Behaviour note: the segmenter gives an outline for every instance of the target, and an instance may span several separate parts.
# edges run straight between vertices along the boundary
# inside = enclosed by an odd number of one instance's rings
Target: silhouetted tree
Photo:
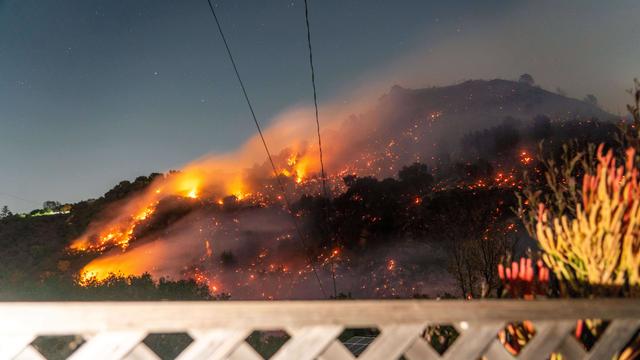
[[[0,211],[0,218],[4,218],[12,215],[12,213],[7,205],[3,205]]]
[[[228,299],[227,295],[223,294],[215,296],[211,293],[206,285],[198,283],[194,280],[181,280],[173,281],[162,278],[157,281],[153,280],[149,274],[145,274],[138,276],[123,276],[113,274],[101,281],[87,280],[81,287],[74,278],[68,275],[59,274],[42,279],[32,279],[18,278],[0,279],[0,301],[7,301],[19,300],[23,301],[30,300],[66,301],[75,300],[93,301],[97,300],[136,301],[165,300],[199,300]]]
[[[595,106],[598,106],[598,100],[596,96],[592,94],[587,94],[583,100],[588,103]]]
[[[433,178],[426,164],[416,163],[411,165],[403,167],[398,173],[398,176],[405,189],[416,195],[424,195],[429,192],[433,183]]]
[[[535,82],[533,78],[530,74],[526,73],[523,73],[519,78],[519,82],[522,83],[532,86]]]
[[[488,295],[498,286],[497,267],[499,261],[512,248],[514,240],[505,233],[505,224],[513,218],[510,209],[515,203],[515,196],[506,194],[506,190],[491,190],[480,192],[468,190],[455,189],[447,192],[430,200],[427,205],[428,211],[426,218],[430,221],[430,234],[437,239],[441,239],[449,255],[448,263],[448,269],[456,281],[461,293],[465,296],[479,297]]]
[[[45,201],[42,206],[43,210],[52,211],[57,211],[61,207],[61,203],[57,201]]]

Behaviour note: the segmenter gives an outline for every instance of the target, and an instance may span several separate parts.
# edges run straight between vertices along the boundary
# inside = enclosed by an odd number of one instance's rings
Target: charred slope
[[[605,122],[616,119],[614,115],[610,114],[591,103],[556,94],[539,87],[520,82],[496,79],[496,80],[471,80],[457,85],[420,89],[408,89],[397,86],[392,87],[388,94],[384,95],[370,111],[353,117],[345,123],[342,133],[349,134],[348,141],[362,153],[377,153],[392,152],[396,163],[380,164],[380,168],[398,167],[414,161],[429,162],[440,155],[461,152],[460,141],[465,134],[497,126],[506,122],[511,123],[515,126],[528,125],[541,116],[548,118],[553,122],[598,119]],[[360,134],[362,129],[373,128],[368,134]],[[356,162],[360,154],[353,154],[352,161]]]

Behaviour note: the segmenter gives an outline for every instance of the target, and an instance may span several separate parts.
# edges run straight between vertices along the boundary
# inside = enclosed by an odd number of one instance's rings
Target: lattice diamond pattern
[[[354,344],[362,341],[370,344],[359,354],[358,359],[392,359],[403,358],[409,360],[452,359],[473,359],[506,360],[515,358],[505,347],[500,332],[513,323],[501,321],[452,323],[446,327],[441,324],[402,324],[377,326],[381,333],[376,337],[353,339]],[[314,359],[329,360],[354,360],[354,356],[339,339],[345,328],[339,325],[316,325],[288,328],[278,333],[256,332],[251,329],[213,329],[205,331],[192,331],[188,334],[193,340],[176,359],[237,359],[258,360],[268,357],[277,360],[310,360]],[[565,359],[600,359],[611,358],[635,341],[630,341],[640,326],[640,319],[616,319],[609,323],[591,349],[587,351],[575,337],[576,320],[555,320],[537,321],[527,325],[528,330],[535,329],[535,333],[521,349],[515,359],[536,359],[545,358],[553,353],[562,354]],[[87,334],[82,337],[86,340],[70,355],[68,359],[117,359],[156,360],[161,358],[145,344],[151,344],[148,333],[144,331],[106,331],[95,334]],[[0,359],[34,359],[41,360],[46,358],[35,348],[43,349],[43,339],[30,335],[12,335],[0,335]],[[458,338],[448,344],[448,348],[436,351],[425,334],[430,332],[438,336],[457,334]],[[269,353],[249,344],[257,338],[262,339],[278,338],[281,346]],[[50,359],[65,357],[61,353],[46,356]],[[79,337],[70,337],[71,342],[80,343]]]

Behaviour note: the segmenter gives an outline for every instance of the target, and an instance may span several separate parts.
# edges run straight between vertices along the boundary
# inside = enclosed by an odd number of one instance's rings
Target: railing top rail
[[[533,301],[511,300],[374,300],[340,301],[252,301],[176,302],[64,302],[0,303],[0,332],[52,334],[84,333],[112,330],[145,330],[151,332],[176,332],[188,329],[233,328],[277,329],[317,325],[341,325],[347,327],[364,327],[388,324],[476,322],[522,320],[564,320],[594,318],[607,319],[640,319],[640,300],[618,299],[606,299],[588,300],[577,299],[565,300],[550,299]]]

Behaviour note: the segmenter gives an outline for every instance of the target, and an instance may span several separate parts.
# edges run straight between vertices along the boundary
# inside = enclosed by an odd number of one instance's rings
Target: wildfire
[[[155,187],[146,194],[131,202],[129,207],[130,215],[126,216],[120,216],[103,225],[100,230],[94,231],[90,231],[70,244],[70,249],[76,251],[95,251],[102,252],[112,247],[120,247],[123,251],[126,250],[134,236],[135,232],[139,225],[151,217],[156,211],[157,206],[162,196],[166,196],[175,195],[193,199],[199,198],[199,187],[202,181],[196,174],[183,174],[179,175],[174,175],[173,182],[165,180],[164,187]],[[126,213],[127,209],[122,210]]]
[[[115,224],[107,228],[99,234],[97,241],[92,241],[87,237],[83,237],[73,242],[70,247],[74,251],[103,251],[109,247],[115,246],[124,250],[128,247],[131,240],[138,225],[149,218],[156,211],[157,201],[149,205],[146,206],[132,216],[123,224]]]
[[[246,287],[257,288],[269,277],[280,278],[286,284],[311,278],[314,266],[294,260],[285,264],[275,254],[274,250],[263,249],[251,259],[241,262],[237,253],[224,253],[226,249],[215,233],[208,232],[205,226],[229,227],[225,236],[239,244],[245,230],[236,219],[220,219],[202,226],[189,251],[196,249],[198,255],[189,254],[189,264],[176,264],[176,246],[170,250],[162,248],[173,236],[176,240],[180,235],[165,233],[160,241],[143,241],[131,247],[137,236],[144,236],[145,222],[151,219],[158,210],[165,212],[165,200],[175,197],[186,199],[200,199],[192,203],[203,206],[197,210],[209,211],[208,205],[213,205],[212,210],[227,214],[226,210],[215,205],[225,205],[232,196],[239,202],[260,208],[279,203],[284,198],[274,183],[270,163],[248,163],[260,157],[248,145],[246,153],[204,159],[154,181],[142,194],[131,197],[110,212],[116,215],[107,221],[93,225],[88,232],[70,246],[73,250],[102,252],[102,256],[90,262],[80,272],[80,284],[106,280],[110,274],[139,275],[148,272],[155,276],[189,277],[217,292],[219,288],[232,289]],[[338,192],[345,187],[342,177],[349,174],[360,176],[386,176],[397,171],[402,165],[405,139],[401,138],[385,140],[383,152],[364,151],[360,154],[349,153],[348,162],[337,165],[327,177],[331,191]],[[286,145],[280,153],[273,155],[278,174],[288,178],[286,190],[300,194],[319,190],[318,174],[319,170],[318,156],[313,147],[295,143]],[[442,116],[442,112],[434,111],[419,119],[402,134],[409,139],[424,142],[432,125]],[[336,248],[326,250],[315,259],[326,270],[328,263],[339,262],[344,265],[349,262],[349,250]],[[381,258],[376,272],[396,276],[407,267],[401,259],[389,260]],[[477,187],[505,186],[514,182],[513,178],[506,175],[478,181]],[[409,205],[419,206],[428,198],[416,195],[407,198]],[[380,217],[371,216],[370,222],[380,221]],[[271,291],[263,292],[263,297],[272,297]],[[183,238],[179,238],[181,242],[180,249],[185,248]],[[283,236],[286,242],[292,235]]]
[[[247,184],[241,176],[236,176],[231,178],[226,185],[225,189],[226,195],[230,195],[234,196],[238,200],[242,200],[246,197],[250,195],[250,193],[247,188]]]
[[[494,180],[495,184],[498,186],[502,186],[507,187],[516,186],[516,179],[514,175],[515,174],[506,174],[502,172],[499,172],[496,176]]]
[[[198,198],[198,193],[197,188],[193,188],[188,192],[186,196],[189,198],[195,199]]]
[[[532,156],[529,155],[527,151],[522,151],[520,154],[520,162],[524,165],[528,165],[534,160]]]
[[[178,179],[177,184],[177,188],[175,192],[179,195],[189,198],[193,199],[197,199],[199,196],[199,189],[201,185],[202,181],[201,177],[197,174],[193,173],[185,173]]]
[[[196,281],[198,284],[207,286],[212,293],[217,293],[220,287],[212,280],[210,278],[207,274],[198,267],[194,267],[187,275],[190,278]]]
[[[141,275],[146,271],[147,263],[142,259],[137,259],[137,261],[123,261],[120,259],[109,257],[104,258],[99,258],[92,261],[83,268],[80,272],[78,282],[80,285],[87,286],[93,283],[99,283],[109,278],[109,276],[116,275]]]
[[[297,184],[301,184],[305,179],[307,172],[308,162],[308,158],[301,156],[298,153],[294,152],[286,159],[287,168],[282,170],[281,174],[287,177],[292,177]]]

